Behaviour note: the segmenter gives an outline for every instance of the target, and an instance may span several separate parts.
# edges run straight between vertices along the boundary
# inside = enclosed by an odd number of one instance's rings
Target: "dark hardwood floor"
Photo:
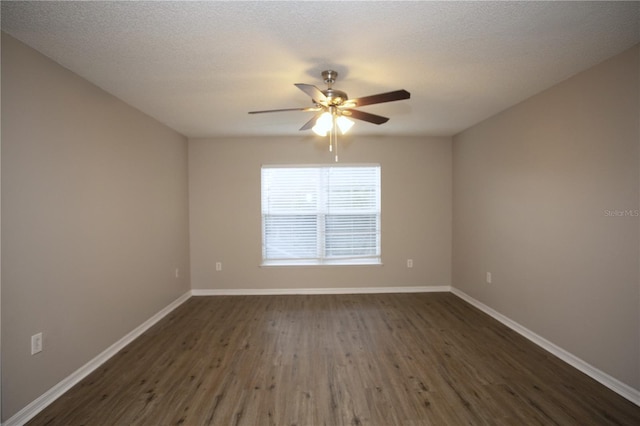
[[[640,408],[560,360],[448,292],[420,294],[261,296],[193,297],[35,417],[29,425],[381,425],[640,425]]]

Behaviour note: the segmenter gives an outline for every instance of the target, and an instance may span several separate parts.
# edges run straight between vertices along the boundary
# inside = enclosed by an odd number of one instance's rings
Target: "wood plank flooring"
[[[640,408],[571,367],[450,293],[414,294],[259,296],[193,297],[35,417],[28,425],[331,425],[640,425]]]

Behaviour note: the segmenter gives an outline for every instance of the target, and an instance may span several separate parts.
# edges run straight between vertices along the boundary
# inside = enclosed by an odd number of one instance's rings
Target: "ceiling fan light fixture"
[[[327,135],[327,131],[325,131],[322,129],[320,129],[317,125],[312,128],[312,131],[319,136],[324,137]]]
[[[352,126],[354,125],[354,121],[347,118],[343,116],[340,116],[336,118],[336,123],[338,127],[343,135],[347,133]]]
[[[324,112],[318,119],[315,124],[312,128],[313,132],[320,136],[326,136],[328,132],[332,129],[333,122],[333,118],[331,112]]]

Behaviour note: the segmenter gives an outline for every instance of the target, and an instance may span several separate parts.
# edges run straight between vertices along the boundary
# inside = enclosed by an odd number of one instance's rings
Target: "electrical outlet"
[[[491,272],[486,272],[486,283],[491,284],[492,282],[492,276]]]
[[[216,270],[217,271],[221,271],[222,269],[222,263],[220,262],[216,262],[215,266]]]
[[[179,278],[179,268],[176,268],[175,271],[175,278]]]
[[[43,349],[43,338],[42,333],[38,333],[32,336],[31,337],[31,355],[33,355],[42,351]]]
[[[411,259],[407,259],[407,268],[413,268],[413,260]]]

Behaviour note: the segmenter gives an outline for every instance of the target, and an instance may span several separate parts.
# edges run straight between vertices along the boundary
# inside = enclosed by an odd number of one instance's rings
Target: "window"
[[[266,166],[262,167],[262,211],[263,265],[380,264],[380,165],[370,166],[332,166],[310,167],[300,166],[286,167]]]

